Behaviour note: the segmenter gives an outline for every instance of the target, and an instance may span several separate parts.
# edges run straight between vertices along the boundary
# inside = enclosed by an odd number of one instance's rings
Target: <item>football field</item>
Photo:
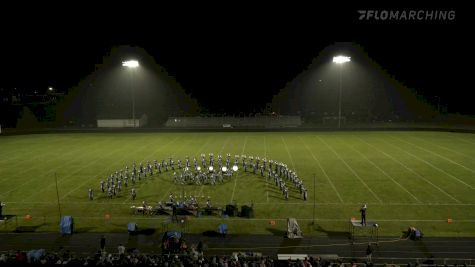
[[[468,133],[400,131],[378,132],[226,132],[206,133],[202,132],[178,133],[82,133],[38,134],[0,137],[0,200],[6,203],[2,213],[16,216],[0,227],[0,231],[11,231],[17,228],[35,231],[58,231],[59,213],[74,216],[76,231],[126,231],[127,222],[136,222],[140,228],[160,228],[168,216],[147,216],[131,214],[130,207],[140,205],[144,199],[151,205],[168,200],[169,194],[195,196],[203,205],[209,195],[212,205],[222,207],[235,200],[239,206],[254,204],[254,219],[236,217],[222,218],[215,215],[196,217],[189,216],[186,230],[193,232],[216,230],[220,223],[229,224],[229,233],[256,233],[281,234],[286,228],[286,218],[295,217],[305,235],[314,235],[347,232],[350,217],[359,218],[359,208],[364,203],[368,204],[367,219],[379,223],[379,235],[398,236],[411,225],[421,229],[427,236],[475,236],[475,135]],[[119,170],[136,163],[173,158],[184,160],[186,156],[200,160],[201,153],[219,155],[238,155],[257,156],[284,163],[298,174],[308,191],[308,200],[304,201],[297,189],[290,184],[290,198],[286,200],[272,179],[240,170],[229,180],[217,185],[179,185],[174,183],[171,171],[145,178],[136,184],[137,198],[134,202],[130,194],[131,185],[110,200],[100,191],[100,180]],[[88,199],[88,188],[94,188],[95,197],[92,201]],[[185,226],[172,225],[168,228],[179,229]]]

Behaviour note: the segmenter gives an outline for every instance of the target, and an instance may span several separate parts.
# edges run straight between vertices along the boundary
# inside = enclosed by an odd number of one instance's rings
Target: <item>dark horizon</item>
[[[450,113],[475,114],[475,110],[469,97],[469,69],[463,63],[473,57],[464,44],[470,26],[464,9],[453,7],[447,8],[430,8],[440,10],[455,10],[457,19],[450,21],[359,21],[357,10],[377,7],[319,8],[280,5],[273,7],[275,11],[271,12],[267,8],[225,7],[219,12],[203,9],[165,8],[167,12],[144,8],[136,10],[126,22],[124,18],[125,11],[118,7],[110,9],[101,7],[92,11],[82,6],[75,10],[43,10],[37,13],[12,8],[11,13],[1,19],[4,42],[0,45],[3,56],[2,73],[0,88],[25,90],[31,92],[45,90],[50,86],[61,91],[69,90],[93,72],[114,47],[125,45],[141,47],[181,85],[185,91],[212,113],[258,112],[277,94],[308,67],[324,48],[341,41],[354,42],[362,47],[369,57],[391,76],[424,97],[430,103],[434,105],[439,101]]]

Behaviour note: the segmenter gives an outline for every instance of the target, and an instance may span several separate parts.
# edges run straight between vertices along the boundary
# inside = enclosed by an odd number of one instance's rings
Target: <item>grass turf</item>
[[[297,217],[304,234],[336,234],[348,232],[348,218],[359,217],[358,209],[362,203],[368,203],[367,219],[380,224],[379,235],[398,236],[411,225],[421,228],[427,236],[475,236],[475,134],[439,132],[388,132],[370,132],[234,133],[98,133],[29,135],[0,137],[0,200],[6,203],[4,214],[18,215],[0,227],[0,231],[10,231],[17,228],[35,231],[57,231],[59,217],[55,181],[57,175],[61,214],[74,216],[76,231],[126,231],[126,222],[135,221],[142,228],[160,228],[166,216],[149,217],[130,214],[130,206],[139,204],[144,200],[151,204],[168,199],[170,192],[198,196],[202,204],[209,195],[214,206],[223,206],[235,199],[240,206],[254,202],[254,219],[232,218],[226,219],[210,216],[190,219],[186,227],[175,225],[170,228],[198,232],[217,229],[218,223],[228,223],[230,233],[257,233],[282,234],[286,227],[286,217]],[[272,180],[241,172],[232,180],[218,186],[174,185],[170,172],[145,179],[136,185],[137,199],[132,201],[126,192],[111,200],[100,194],[99,181],[115,171],[131,165],[133,161],[143,162],[170,158],[183,159],[187,156],[199,158],[201,153],[250,155],[264,157],[283,162],[296,171],[308,190],[309,201],[304,201],[292,184],[290,188],[290,199],[286,202]],[[95,188],[95,200],[88,201],[89,187]],[[314,195],[316,202],[315,217],[316,223],[312,224]],[[316,188],[314,193],[313,182],[314,173],[316,178]],[[23,219],[26,214],[33,215],[31,220]],[[105,220],[105,214],[110,214],[110,220]],[[447,218],[454,220],[449,225]],[[276,225],[269,224],[272,219]]]

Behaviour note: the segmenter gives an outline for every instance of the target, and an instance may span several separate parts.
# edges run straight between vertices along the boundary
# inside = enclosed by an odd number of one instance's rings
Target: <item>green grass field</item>
[[[254,202],[255,219],[233,218],[223,219],[213,215],[190,219],[187,231],[196,232],[216,230],[218,223],[227,222],[230,233],[257,233],[278,234],[286,228],[286,217],[296,217],[305,235],[329,234],[348,231],[348,219],[359,216],[359,208],[362,203],[368,203],[368,219],[380,225],[380,235],[398,236],[411,225],[421,228],[427,236],[475,236],[475,134],[437,132],[373,132],[233,133],[110,133],[44,134],[0,137],[0,200],[6,203],[3,214],[14,214],[18,216],[0,227],[0,231],[11,231],[18,227],[38,231],[58,231],[58,210],[55,180],[56,172],[62,214],[74,216],[76,231],[126,231],[126,222],[135,221],[142,228],[160,228],[165,216],[150,217],[130,214],[130,206],[145,200],[150,203],[167,200],[170,192],[180,195],[183,190],[189,195],[195,195],[204,200],[209,195],[214,205],[223,206],[234,199],[240,206]],[[171,156],[176,160],[211,153],[216,154],[242,154],[265,157],[286,163],[289,167],[296,170],[309,192],[309,200],[305,202],[292,185],[289,201],[285,201],[275,184],[257,175],[239,173],[232,181],[216,186],[181,186],[173,184],[171,173],[156,175],[136,185],[138,197],[134,203],[126,193],[110,200],[101,195],[99,188],[99,180],[131,163],[165,159]],[[87,190],[90,186],[95,189],[95,200],[89,202]],[[316,224],[312,226],[314,194],[316,199]],[[316,190],[313,189],[313,173],[316,177]],[[32,220],[24,220],[26,214],[32,214]],[[110,220],[105,220],[105,214],[110,214]],[[448,218],[454,219],[452,224],[447,223]],[[271,219],[277,221],[275,225],[270,224]]]

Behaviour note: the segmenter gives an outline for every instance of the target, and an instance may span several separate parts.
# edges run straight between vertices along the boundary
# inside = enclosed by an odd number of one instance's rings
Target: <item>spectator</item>
[[[118,249],[119,256],[123,255],[125,252],[125,246],[124,246],[121,244],[119,244]]]
[[[105,237],[106,236],[102,235],[100,241],[100,247],[103,252],[105,249],[105,241],[106,243]]]
[[[366,254],[367,260],[370,264],[372,261],[372,256],[373,250],[370,243],[368,243],[368,245],[366,249]]]
[[[203,254],[203,244],[201,240],[200,240],[197,246],[197,250],[200,255],[202,256]]]
[[[20,252],[22,251],[17,250],[16,255],[16,263],[21,265],[22,264],[28,263],[27,262],[27,257],[25,252]]]
[[[1,201],[0,202],[0,217],[4,216],[2,214],[2,212],[3,206],[7,205],[5,204]]]
[[[365,204],[361,207],[360,211],[361,215],[361,224],[362,226],[366,226],[366,215],[367,205]]]

